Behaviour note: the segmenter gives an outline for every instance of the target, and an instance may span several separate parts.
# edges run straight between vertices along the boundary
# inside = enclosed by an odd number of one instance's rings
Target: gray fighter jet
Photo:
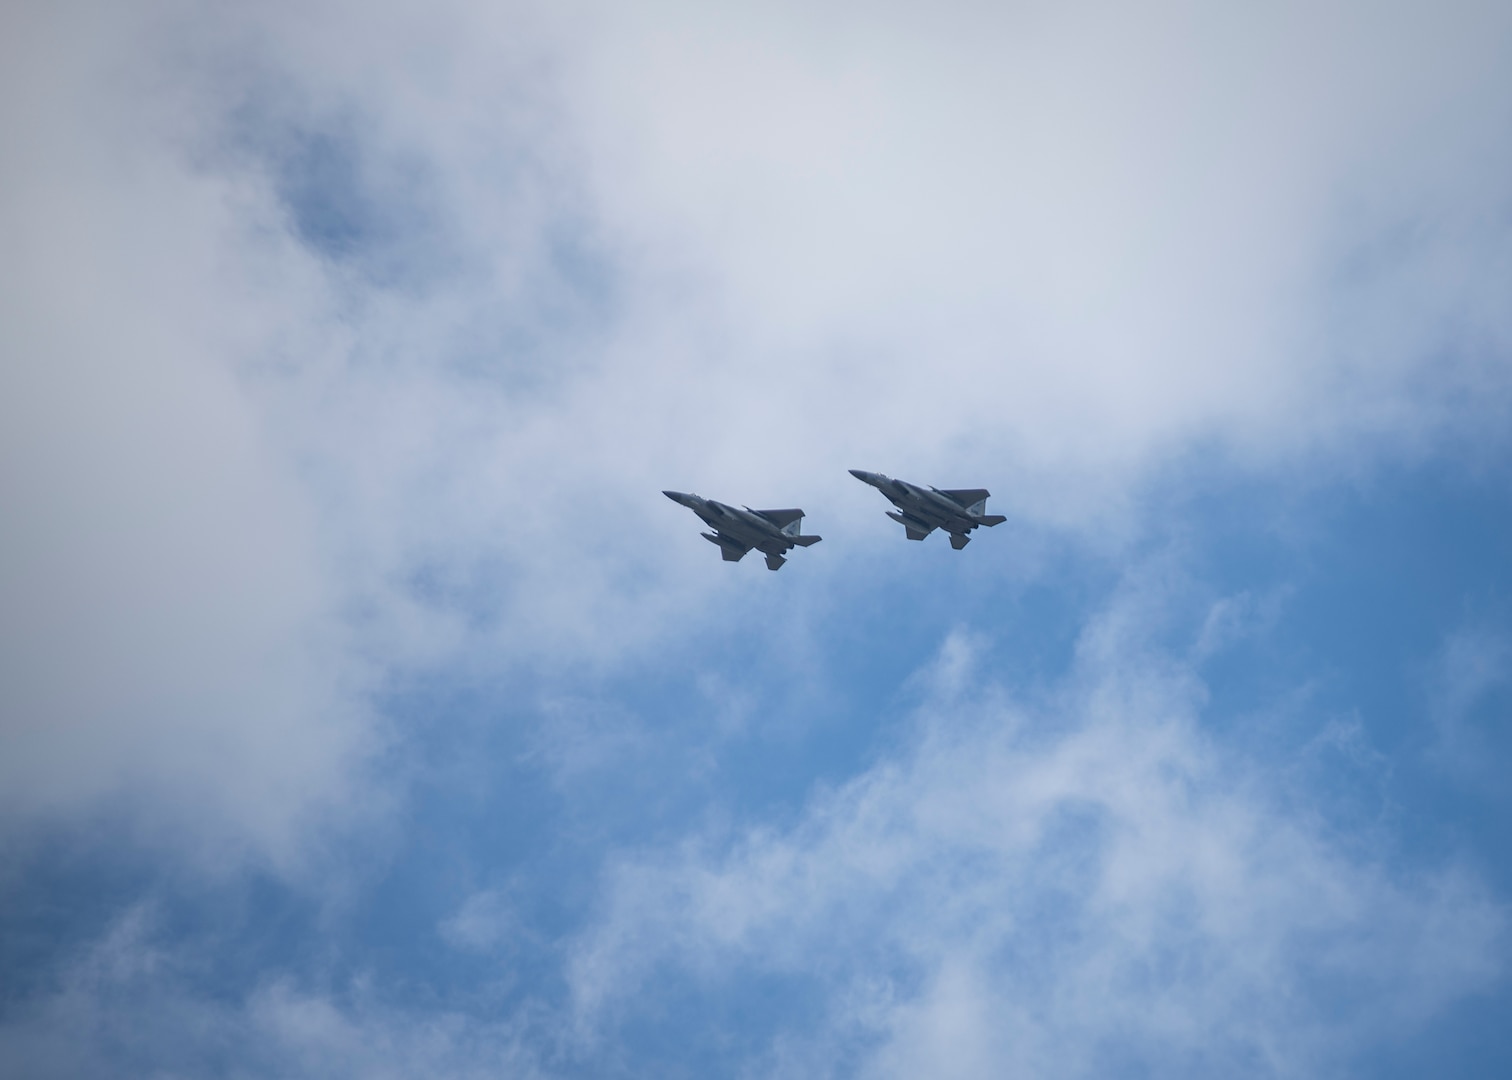
[[[1006,520],[1004,515],[982,513],[990,493],[985,489],[940,489],[919,486],[880,474],[852,469],[851,474],[881,491],[899,509],[886,512],[887,516],[904,525],[908,539],[921,541],[937,528],[949,532],[951,546],[957,550],[964,548],[969,541],[968,533],[980,525],[995,526]]]
[[[775,571],[785,563],[784,553],[796,546],[809,546],[820,541],[821,536],[799,535],[804,512],[800,509],[754,510],[748,508],[740,509],[698,496],[669,490],[662,493],[670,499],[692,510],[716,531],[700,535],[718,546],[725,561],[737,562],[753,548],[764,552],[768,569]]]

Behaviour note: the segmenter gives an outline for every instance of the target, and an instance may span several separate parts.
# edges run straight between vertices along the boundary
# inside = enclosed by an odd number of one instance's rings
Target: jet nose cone
[[[685,506],[689,505],[692,498],[689,494],[665,489],[662,493],[671,500]]]
[[[849,469],[850,474],[861,481],[871,484],[875,484],[880,478],[878,474],[873,473],[858,469]]]

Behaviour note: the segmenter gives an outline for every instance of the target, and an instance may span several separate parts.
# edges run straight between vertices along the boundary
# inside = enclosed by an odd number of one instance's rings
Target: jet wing
[[[700,533],[703,537],[719,547],[724,561],[738,562],[752,548],[745,544],[721,533]]]
[[[751,510],[756,514],[769,521],[785,532],[797,533],[797,525],[804,516],[803,510],[795,508],[781,509]]]
[[[904,525],[908,539],[922,541],[934,530],[934,526],[898,512],[887,511],[885,515]]]
[[[984,487],[948,487],[939,493],[946,496],[966,508],[966,513],[980,514],[984,503],[992,493]]]

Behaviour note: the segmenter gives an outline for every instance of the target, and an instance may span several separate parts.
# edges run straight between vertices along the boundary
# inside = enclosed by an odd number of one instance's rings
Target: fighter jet
[[[753,510],[748,507],[740,509],[695,495],[668,490],[663,492],[668,498],[692,510],[716,531],[700,534],[718,546],[725,561],[737,562],[753,548],[764,552],[768,569],[775,571],[785,563],[784,553],[796,546],[809,546],[820,541],[821,536],[799,535],[804,512],[799,509]]]
[[[949,532],[951,545],[956,551],[964,548],[969,541],[968,533],[980,525],[995,526],[1006,520],[1004,515],[982,513],[990,493],[985,489],[940,489],[919,486],[880,474],[852,469],[851,474],[881,491],[899,509],[886,512],[887,516],[905,526],[907,539],[922,541],[937,527]]]

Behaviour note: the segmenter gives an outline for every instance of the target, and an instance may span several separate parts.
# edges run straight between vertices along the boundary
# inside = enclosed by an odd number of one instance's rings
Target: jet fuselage
[[[697,516],[716,531],[712,534],[704,533],[705,538],[719,545],[727,561],[737,561],[749,550],[756,549],[766,554],[768,567],[775,570],[784,563],[784,554],[796,546],[808,546],[819,541],[820,537],[800,535],[799,528],[803,515],[801,510],[762,511],[736,507],[693,494],[668,490],[663,492],[668,498],[694,511]]]
[[[968,533],[981,525],[994,526],[1006,519],[1001,515],[989,515],[981,512],[989,493],[984,489],[965,489],[958,491],[948,491],[917,485],[881,474],[852,469],[851,474],[882,492],[898,510],[887,515],[904,526],[910,539],[921,540],[936,528],[950,534],[952,546],[960,550],[969,541]]]

